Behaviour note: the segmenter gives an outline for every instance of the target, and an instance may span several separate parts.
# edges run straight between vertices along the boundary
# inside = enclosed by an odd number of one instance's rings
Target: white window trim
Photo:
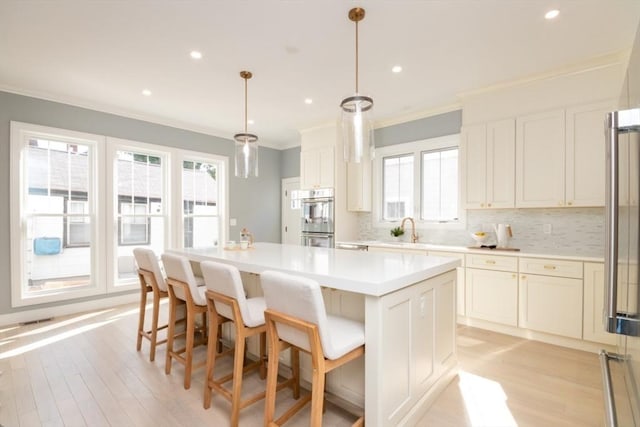
[[[374,190],[372,199],[373,207],[373,226],[377,228],[388,228],[400,226],[401,220],[391,221],[383,219],[382,203],[383,181],[382,175],[383,167],[383,158],[391,156],[396,156],[404,154],[414,154],[414,183],[421,184],[421,152],[452,147],[460,147],[461,134],[454,134],[439,137],[376,148],[375,158],[373,164]],[[466,212],[462,207],[462,198],[461,189],[458,190],[458,199],[459,221],[444,223],[424,220],[420,219],[421,197],[421,185],[414,185],[414,211],[411,216],[414,220],[418,229],[435,230],[462,230],[466,228]]]
[[[71,290],[67,289],[63,292],[53,292],[37,295],[24,295],[22,286],[25,273],[24,265],[26,222],[25,213],[23,209],[26,204],[24,188],[26,184],[27,172],[23,167],[25,139],[31,137],[48,138],[91,146],[94,151],[91,160],[95,173],[90,182],[91,196],[88,200],[90,210],[96,215],[92,218],[96,225],[92,228],[92,242],[98,242],[97,230],[104,230],[105,220],[100,214],[101,202],[97,196],[104,183],[104,161],[99,160],[105,158],[104,151],[105,140],[103,136],[12,121],[10,127],[10,241],[11,253],[21,255],[12,257],[11,264],[11,299],[12,307],[20,307],[67,300],[105,294],[106,288],[104,280],[104,264],[97,261],[105,258],[104,245],[96,244],[92,251],[91,265],[92,277],[92,284],[86,287]]]
[[[175,192],[182,189],[182,161],[196,159],[206,162],[222,164],[217,176],[220,188],[219,199],[225,203],[220,214],[220,242],[225,242],[229,233],[229,188],[229,157],[104,136],[33,124],[11,121],[10,126],[10,243],[11,253],[21,255],[12,257],[10,269],[11,273],[11,307],[22,307],[61,301],[71,302],[78,298],[101,295],[106,297],[111,293],[121,292],[140,288],[137,280],[133,279],[130,284],[122,282],[116,286],[117,273],[114,255],[117,243],[117,223],[107,220],[106,212],[115,212],[114,172],[113,163],[117,150],[129,150],[161,157],[167,169],[164,175],[165,248],[183,248],[183,221],[181,197],[170,197]],[[26,224],[23,209],[27,202],[23,199],[27,171],[22,167],[24,142],[29,136],[91,145],[95,151],[91,159],[96,174],[90,178],[91,196],[88,201],[95,215],[91,217],[97,226],[92,230],[91,242],[97,242],[92,252],[92,285],[79,289],[66,289],[62,292],[23,296],[25,240]],[[105,236],[114,236],[114,239],[98,239],[100,231]],[[113,264],[106,272],[108,265],[101,260],[110,259]]]

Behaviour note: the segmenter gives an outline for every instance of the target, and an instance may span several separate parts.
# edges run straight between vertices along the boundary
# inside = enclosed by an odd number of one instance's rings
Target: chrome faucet
[[[411,217],[406,217],[402,219],[401,225],[400,227],[404,230],[405,223],[408,219],[411,223],[411,228],[412,226],[411,235],[411,242],[413,243],[417,243],[418,241],[418,237],[415,230],[415,222],[413,218]]]

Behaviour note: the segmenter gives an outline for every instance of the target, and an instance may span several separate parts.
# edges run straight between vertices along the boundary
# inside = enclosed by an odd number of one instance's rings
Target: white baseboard
[[[95,310],[108,308],[120,305],[139,301],[140,296],[138,292],[133,293],[103,298],[92,300],[42,308],[37,308],[0,315],[0,325],[6,326],[20,323],[37,321],[37,320],[85,312]]]

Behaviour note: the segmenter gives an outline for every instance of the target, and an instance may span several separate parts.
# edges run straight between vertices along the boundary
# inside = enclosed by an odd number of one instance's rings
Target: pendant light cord
[[[356,51],[355,60],[355,93],[357,94],[359,93],[358,86],[359,88],[358,81],[358,59],[359,55],[358,48],[359,43],[358,42],[358,21],[356,21],[355,24],[355,38],[356,46],[355,53]]]
[[[248,115],[247,110],[248,112],[247,99],[247,79],[245,76],[244,80],[244,84],[245,100],[244,116],[245,114],[244,127],[244,132],[246,135],[247,131],[247,119]]]

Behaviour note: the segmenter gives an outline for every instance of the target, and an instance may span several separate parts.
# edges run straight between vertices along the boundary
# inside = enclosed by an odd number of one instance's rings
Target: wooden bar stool
[[[311,401],[311,427],[321,427],[323,410],[325,378],[326,373],[364,354],[365,337],[363,324],[352,320],[327,314],[319,284],[314,280],[273,271],[265,271],[260,275],[267,308],[265,316],[269,346],[267,383],[265,405],[265,426],[280,426],[288,420],[304,406],[307,402]],[[286,347],[311,354],[312,370],[312,391],[275,420],[275,407],[276,387],[279,359],[279,350]],[[362,416],[352,425],[357,426],[364,424],[364,420]]]
[[[152,250],[145,248],[134,248],[133,253],[136,261],[141,293],[140,300],[139,316],[136,349],[140,352],[143,338],[150,340],[150,362],[155,360],[156,346],[167,342],[167,338],[158,342],[157,337],[158,331],[168,328],[168,324],[158,326],[160,302],[160,300],[169,296],[166,283],[157,258],[155,254]],[[151,291],[153,294],[153,301],[151,325],[151,330],[145,330],[145,321],[147,296]]]
[[[214,390],[231,402],[231,426],[238,426],[240,410],[264,398],[264,391],[255,394],[242,400],[241,395],[243,374],[256,369],[260,369],[260,378],[264,379],[266,375],[265,361],[266,357],[266,328],[264,320],[265,303],[263,297],[246,298],[240,273],[236,267],[211,261],[203,261],[201,267],[207,290],[206,295],[209,313],[210,331],[207,358],[206,377],[204,391],[204,409],[210,408],[212,390]],[[214,373],[216,358],[215,350],[217,339],[218,324],[231,320],[235,327],[235,343],[233,373],[214,380]],[[260,338],[259,353],[259,359],[249,364],[245,364],[246,339],[257,334]],[[231,391],[223,385],[232,380],[233,382]]]
[[[165,373],[170,375],[172,364],[172,358],[185,366],[184,388],[189,390],[191,383],[191,373],[193,368],[197,368],[204,365],[206,361],[193,365],[193,346],[206,343],[207,324],[206,320],[207,308],[206,299],[204,295],[206,290],[204,286],[198,286],[188,259],[181,256],[166,253],[161,256],[167,276],[166,281],[168,286],[170,305]],[[185,333],[186,347],[174,350],[173,346],[176,335],[175,331],[177,311],[177,307],[182,301],[186,304],[186,328]],[[202,328],[196,328],[196,317],[198,313],[202,315]],[[195,341],[195,332],[200,332],[204,335],[201,340]]]

